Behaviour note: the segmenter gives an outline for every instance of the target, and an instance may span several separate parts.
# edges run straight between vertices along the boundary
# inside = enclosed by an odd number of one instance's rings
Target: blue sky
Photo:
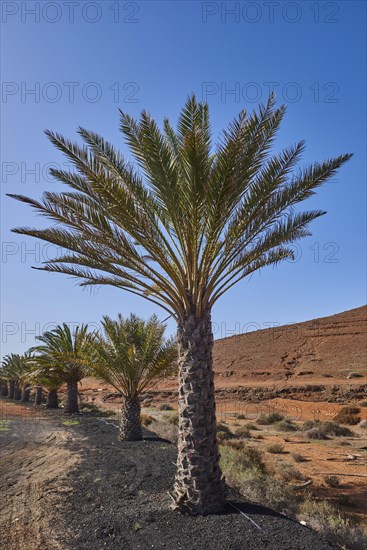
[[[30,269],[52,254],[52,246],[13,234],[9,230],[18,225],[41,226],[45,223],[28,208],[6,197],[5,193],[19,193],[39,197],[44,189],[62,189],[48,174],[49,162],[65,167],[66,160],[49,144],[42,131],[48,127],[74,139],[76,127],[80,125],[99,132],[115,144],[125,148],[118,127],[118,107],[135,116],[146,107],[160,123],[166,114],[174,121],[188,94],[192,92],[210,103],[214,136],[244,107],[251,111],[260,101],[265,102],[270,89],[275,89],[279,103],[287,103],[288,111],[275,148],[281,148],[303,138],[307,141],[304,163],[351,152],[355,155],[333,181],[324,186],[304,207],[326,209],[327,215],[313,223],[313,236],[297,244],[295,262],[286,262],[275,269],[268,269],[239,284],[216,304],[213,315],[215,337],[328,315],[363,305],[366,300],[366,161],[365,103],[366,93],[365,48],[366,2],[234,2],[166,1],[120,2],[107,0],[102,2],[2,2],[2,94],[1,103],[2,233],[1,354],[23,351],[34,344],[34,335],[60,322],[97,324],[103,315],[134,312],[145,317],[156,311],[163,320],[166,315],[151,304],[117,289],[104,287],[92,293],[84,291],[65,275],[48,274]],[[174,323],[169,321],[169,331],[174,332]]]

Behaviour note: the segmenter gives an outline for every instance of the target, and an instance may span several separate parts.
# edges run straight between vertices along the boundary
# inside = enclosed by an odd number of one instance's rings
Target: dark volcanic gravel
[[[91,418],[83,420],[81,424],[70,428],[83,437],[83,459],[68,478],[68,482],[75,490],[65,496],[61,519],[64,523],[64,536],[58,540],[66,548],[85,550],[109,549],[118,550],[138,549],[253,550],[266,549],[279,550],[329,550],[334,548],[313,531],[289,519],[266,508],[245,503],[235,492],[230,495],[230,501],[257,524],[261,530],[248,519],[228,505],[224,514],[204,517],[191,517],[169,510],[170,498],[167,492],[171,487],[175,471],[176,447],[146,431],[146,439],[141,442],[118,442],[117,430],[112,421],[103,421]],[[70,445],[75,447],[79,437]]]

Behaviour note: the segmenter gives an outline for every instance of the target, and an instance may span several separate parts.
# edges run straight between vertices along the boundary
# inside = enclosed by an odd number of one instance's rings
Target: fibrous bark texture
[[[194,314],[178,325],[179,370],[179,419],[178,454],[177,472],[172,496],[174,500],[173,508],[193,514],[199,514],[203,515],[218,512],[224,508],[226,496],[226,486],[219,464],[220,457],[217,443],[214,386],[214,376],[212,362],[212,354],[213,340],[210,311],[206,311],[199,319]]]
[[[35,398],[34,402],[35,406],[38,406],[42,404],[42,386],[36,386],[35,391]]]
[[[29,386],[23,386],[21,392],[22,390],[21,397],[21,401],[22,403],[26,403],[29,402],[30,397],[30,393],[31,387]]]
[[[8,384],[8,397],[11,399],[15,398],[14,397],[15,385],[15,381],[11,380]]]
[[[58,407],[58,397],[57,390],[53,389],[51,391],[50,389],[47,397],[46,408],[51,409],[57,409]]]
[[[67,413],[71,414],[75,413],[79,413],[78,398],[78,391],[77,382],[68,382],[67,384],[67,388],[65,405],[64,412]]]
[[[16,400],[20,400],[21,398],[21,391],[20,387],[18,383],[15,383],[14,390],[14,394],[13,399]]]
[[[140,417],[141,407],[139,398],[126,398],[122,407],[121,414],[119,434],[119,439],[122,440],[135,441],[143,439],[142,432]]]

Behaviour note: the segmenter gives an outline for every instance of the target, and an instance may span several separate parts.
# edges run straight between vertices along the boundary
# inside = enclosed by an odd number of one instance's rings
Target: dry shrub
[[[171,405],[167,403],[164,403],[159,405],[158,410],[163,411],[171,411],[175,409],[171,406]]]
[[[234,437],[234,435],[230,429],[226,424],[222,423],[217,423],[217,439],[220,443],[226,440],[230,439]]]
[[[360,408],[347,406],[340,409],[340,411],[335,415],[334,420],[335,422],[348,425],[355,425],[359,423],[361,419],[359,415],[361,411],[360,412]]]
[[[272,443],[268,445],[265,448],[266,451],[272,454],[279,454],[283,453],[283,446],[277,443]]]
[[[140,416],[140,420],[142,425],[147,426],[149,426],[154,420],[155,419],[151,416],[147,414],[141,413]]]
[[[299,514],[299,519],[304,520],[311,527],[332,541],[349,550],[361,550],[367,547],[367,533],[360,525],[352,525],[349,519],[328,502],[324,501],[316,501],[310,499],[301,504]]]
[[[151,425],[150,429],[155,433],[156,433],[158,437],[168,440],[175,444],[177,443],[178,439],[178,428],[174,425],[167,422],[161,421],[157,421],[155,418]]]
[[[327,485],[335,488],[340,486],[340,481],[338,477],[334,475],[328,475],[324,477],[324,480]]]
[[[226,445],[221,447],[221,466],[224,474],[229,484],[239,490],[246,499],[253,502],[270,507],[276,510],[290,514],[295,513],[297,506],[297,500],[293,491],[287,484],[280,480],[275,479],[267,470],[262,458],[261,453],[256,449],[247,445],[243,446],[239,449],[234,448],[234,442],[227,442]]]
[[[276,412],[274,412],[267,415],[262,415],[257,419],[257,423],[261,425],[269,425],[274,424],[283,420],[284,416]]]
[[[296,424],[289,419],[285,419],[277,423],[277,428],[280,430],[278,431],[289,432],[297,431],[298,428]]]
[[[295,462],[300,463],[305,462],[308,460],[304,456],[299,453],[293,453],[292,456]]]
[[[308,437],[312,439],[326,440],[329,439],[329,436],[342,437],[350,437],[355,435],[350,429],[333,422],[306,421],[303,426],[303,430],[306,430]]]
[[[239,428],[235,431],[235,433],[236,437],[243,438],[250,438],[251,436],[251,434],[250,430],[248,426],[243,426]]]
[[[228,446],[234,449],[239,450],[240,450],[246,447],[247,446],[247,442],[242,439],[231,439],[227,440],[222,441],[222,445]]]
[[[178,414],[176,413],[175,413],[168,418],[168,422],[173,425],[178,426],[179,420]]]
[[[277,469],[279,474],[282,479],[286,481],[299,480],[305,480],[305,476],[297,469],[291,464],[287,462],[282,462],[278,465]]]

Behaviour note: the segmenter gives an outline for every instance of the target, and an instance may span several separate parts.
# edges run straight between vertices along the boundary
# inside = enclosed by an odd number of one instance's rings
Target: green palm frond
[[[275,265],[291,256],[290,244],[309,234],[309,224],[325,212],[318,210],[295,214],[295,207],[313,195],[352,155],[348,154],[300,168],[300,162],[306,144],[302,141],[276,154],[270,153],[285,113],[285,106],[275,107],[275,96],[271,95],[267,103],[250,114],[243,111],[228,126],[217,145],[213,146],[208,105],[191,96],[182,109],[176,128],[165,118],[162,130],[145,110],[138,120],[121,111],[120,128],[136,164],[129,163],[121,153],[99,135],[84,128],[77,129],[83,145],[78,145],[56,133],[46,131],[50,140],[74,165],[76,173],[53,169],[52,174],[69,189],[60,193],[46,192],[40,201],[20,195],[9,195],[26,204],[56,224],[46,229],[18,228],[14,232],[45,240],[65,249],[64,255],[45,262],[41,269],[72,275],[83,285],[114,285],[142,297],[163,308],[177,320],[182,320],[190,313],[200,314],[205,307],[211,307],[226,290],[250,274],[268,265]]]
[[[42,335],[37,337],[37,340],[42,343],[30,349],[34,355],[35,377],[46,378],[57,384],[57,381],[68,382],[78,382],[88,374],[90,365],[90,350],[94,337],[93,333],[88,332],[88,325],[83,325],[77,326],[73,332],[65,322],[63,325],[58,325],[55,329],[46,332]]]
[[[176,363],[176,345],[173,339],[164,340],[164,334],[165,326],[161,324],[155,315],[145,321],[132,314],[126,319],[119,315],[117,321],[105,316],[102,321],[103,333],[96,335],[93,345],[93,353],[92,370],[94,375],[108,382],[126,397],[135,398],[155,384],[160,379],[175,371]]]

